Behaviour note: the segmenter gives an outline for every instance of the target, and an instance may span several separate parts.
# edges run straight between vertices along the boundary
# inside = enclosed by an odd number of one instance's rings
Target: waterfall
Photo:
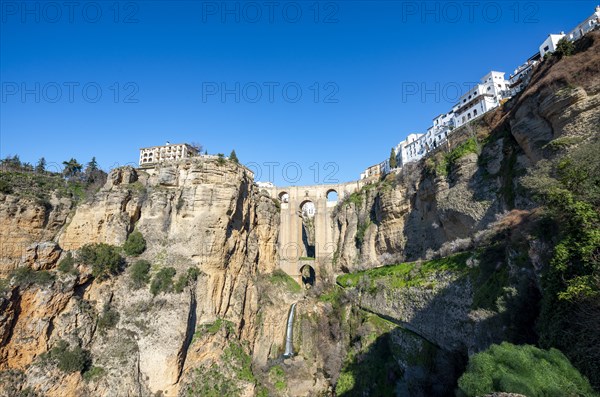
[[[296,303],[291,305],[287,323],[287,328],[285,344],[285,350],[284,357],[288,358],[293,356],[294,352],[293,351],[293,325],[294,315]]]

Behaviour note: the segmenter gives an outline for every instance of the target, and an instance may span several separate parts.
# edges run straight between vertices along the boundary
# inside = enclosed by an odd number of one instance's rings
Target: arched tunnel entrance
[[[308,265],[304,265],[301,269],[302,283],[306,288],[310,288],[314,286],[315,284],[316,279],[316,275],[315,271],[312,266]]]

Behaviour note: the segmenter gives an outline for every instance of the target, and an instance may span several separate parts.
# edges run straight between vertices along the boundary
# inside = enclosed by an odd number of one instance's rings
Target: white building
[[[450,112],[439,115],[433,119],[433,123],[425,135],[424,139],[428,150],[434,149],[439,146],[442,142],[446,140],[449,134],[454,128],[454,108]]]
[[[595,7],[595,12],[591,16],[587,18],[573,29],[570,33],[566,35],[569,40],[573,41],[577,40],[582,37],[589,32],[600,26],[600,5]]]
[[[412,162],[417,161],[424,156],[427,151],[426,146],[424,139],[425,134],[414,133],[408,135],[406,139],[398,145],[397,158],[398,167],[401,167],[408,163]]]
[[[190,145],[188,144],[171,144],[168,142],[163,146],[159,146],[144,148],[140,148],[139,166],[150,166],[159,163],[173,161],[191,157],[198,155],[198,150]]]
[[[505,73],[502,72],[492,71],[482,78],[480,83],[475,86],[461,97],[454,113],[454,126],[459,127],[499,106],[502,100],[510,97],[510,83],[505,78]]]
[[[558,43],[565,35],[562,31],[560,34],[550,34],[546,40],[541,44],[539,48],[539,52],[542,59],[547,53],[552,53],[556,50]]]
[[[379,163],[369,167],[362,173],[361,174],[360,178],[363,179],[376,179],[380,177],[382,172],[381,167],[381,163]]]
[[[522,91],[529,82],[531,77],[531,73],[535,67],[539,64],[540,58],[540,53],[536,53],[531,57],[523,64],[517,68],[509,78],[509,83],[510,95],[513,96],[517,94]]]
[[[254,183],[260,188],[273,188],[276,186],[271,182],[261,182],[259,181]]]

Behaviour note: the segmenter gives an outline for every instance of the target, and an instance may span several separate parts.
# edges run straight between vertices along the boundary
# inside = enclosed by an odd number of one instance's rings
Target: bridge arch
[[[332,214],[337,204],[342,200],[366,184],[362,181],[356,181],[343,184],[303,186],[274,187],[270,188],[271,197],[278,197],[281,202],[279,238],[279,267],[300,282],[302,281],[302,270],[307,264],[313,269],[316,278],[320,275],[319,267],[331,264],[336,247],[337,236]],[[308,255],[306,251],[307,223],[311,223],[315,233],[311,238],[311,246],[314,242],[314,255]],[[312,203],[314,209],[308,222],[303,215],[303,208]],[[298,251],[299,255],[295,257],[294,253]]]
[[[302,280],[302,285],[304,286],[308,286],[312,287],[315,285],[316,281],[316,274],[315,270],[311,265],[307,264],[304,264],[300,269],[300,273]]]
[[[289,202],[289,193],[285,191],[281,191],[277,196],[282,203],[286,203]]]

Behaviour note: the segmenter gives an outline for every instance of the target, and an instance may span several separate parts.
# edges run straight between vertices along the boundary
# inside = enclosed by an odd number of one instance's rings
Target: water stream
[[[291,305],[291,306],[288,318],[285,344],[285,348],[284,357],[288,358],[294,356],[293,347],[293,323],[296,303]]]

